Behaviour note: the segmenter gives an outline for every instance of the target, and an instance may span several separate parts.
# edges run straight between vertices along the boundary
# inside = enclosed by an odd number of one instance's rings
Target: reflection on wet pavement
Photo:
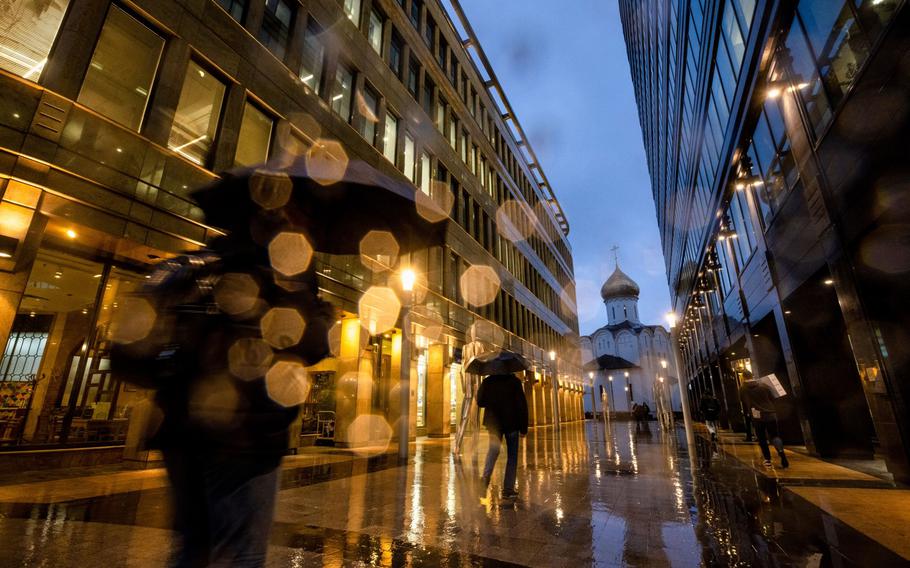
[[[393,455],[382,455],[367,459],[327,459],[296,468],[291,457],[285,467],[270,549],[269,566],[698,566],[789,566],[900,565],[905,560],[819,509],[795,493],[781,489],[741,463],[705,445],[698,448],[698,475],[693,478],[683,436],[621,422],[606,428],[602,422],[566,425],[558,437],[552,428],[535,428],[524,440],[520,455],[518,504],[504,507],[497,499],[502,460],[487,494],[478,481],[486,437],[461,460],[452,458],[447,440],[420,441],[407,468],[400,466]],[[171,541],[167,490],[163,487],[124,491],[91,498],[56,500],[43,494],[43,504],[29,498],[42,492],[40,482],[28,492],[24,487],[18,503],[0,504],[0,566],[145,566],[166,564]]]

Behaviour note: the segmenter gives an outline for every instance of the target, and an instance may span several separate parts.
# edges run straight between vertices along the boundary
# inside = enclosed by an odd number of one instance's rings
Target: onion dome
[[[630,277],[620,270],[618,264],[612,275],[606,280],[601,289],[601,295],[604,300],[621,297],[638,297],[640,292],[640,288]]]

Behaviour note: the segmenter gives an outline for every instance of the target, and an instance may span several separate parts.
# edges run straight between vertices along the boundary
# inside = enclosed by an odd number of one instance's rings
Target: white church
[[[604,410],[601,392],[605,395],[608,411],[619,413],[630,413],[633,403],[647,403],[653,415],[658,411],[658,400],[661,390],[675,412],[680,410],[677,373],[672,354],[669,332],[662,325],[647,325],[640,322],[638,308],[640,287],[621,270],[617,262],[615,270],[601,287],[601,294],[607,313],[607,324],[581,339],[582,358],[587,372],[593,374],[593,392],[585,396],[585,410],[600,413]]]

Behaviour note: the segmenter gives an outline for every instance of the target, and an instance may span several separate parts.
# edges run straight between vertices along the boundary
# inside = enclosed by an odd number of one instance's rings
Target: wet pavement
[[[414,445],[412,462],[403,468],[392,455],[288,459],[285,466],[270,548],[269,566],[845,566],[901,566],[910,562],[810,502],[815,496],[782,487],[736,458],[702,440],[692,461],[681,429],[669,434],[619,421],[607,429],[601,422],[567,424],[558,437],[552,428],[533,429],[522,443],[518,481],[520,499],[513,507],[500,504],[495,488],[502,478],[503,456],[494,475],[491,493],[483,493],[478,481],[485,441],[459,462],[451,457],[448,440],[423,440]],[[167,489],[159,472],[133,472],[17,485],[14,492],[0,492],[0,566],[165,566],[172,543]],[[60,488],[69,484],[99,489],[90,497]],[[691,461],[699,473],[693,477]]]

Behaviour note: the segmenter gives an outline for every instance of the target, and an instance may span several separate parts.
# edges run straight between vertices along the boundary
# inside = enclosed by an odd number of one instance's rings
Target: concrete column
[[[534,385],[531,381],[524,384],[524,391],[526,402],[528,409],[528,423],[529,427],[535,425],[535,411],[534,390]]]
[[[50,57],[40,79],[42,85],[59,94],[73,100],[77,97],[108,11],[110,0],[80,0],[77,10],[75,3],[68,10],[55,40],[54,52],[58,54],[66,54],[65,57]]]
[[[364,445],[369,441],[358,430],[350,428],[358,416],[370,412],[372,376],[372,364],[369,358],[361,358],[360,334],[364,333],[357,318],[349,318],[342,321],[340,352],[338,358],[338,378],[336,382],[336,406],[335,441],[337,446],[346,447]]]
[[[451,431],[450,420],[451,387],[449,374],[445,363],[447,346],[443,344],[435,344],[430,346],[428,350],[426,407],[426,418],[427,436],[432,437],[448,437]]]

